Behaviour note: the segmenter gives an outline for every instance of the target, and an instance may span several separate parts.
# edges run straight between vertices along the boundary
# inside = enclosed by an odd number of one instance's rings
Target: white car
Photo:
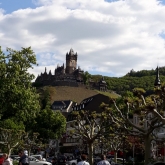
[[[47,159],[43,158],[44,157],[40,154],[36,155],[31,155],[31,156],[36,158],[37,159],[41,161],[41,160],[45,161]]]
[[[77,163],[78,163],[76,158],[72,155],[68,155],[67,158],[67,162],[66,160],[67,165],[77,165]]]
[[[35,158],[36,157],[29,156],[30,165],[52,165],[52,163],[45,161],[41,161]]]
[[[77,165],[77,159],[73,159],[75,160],[71,160],[67,161],[67,164],[70,165]]]

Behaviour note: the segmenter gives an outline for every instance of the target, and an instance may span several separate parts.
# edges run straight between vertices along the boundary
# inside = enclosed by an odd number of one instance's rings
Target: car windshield
[[[74,157],[73,156],[69,156],[68,155],[67,160],[74,160]]]
[[[31,157],[30,155],[29,160],[30,161],[40,161],[34,157]]]

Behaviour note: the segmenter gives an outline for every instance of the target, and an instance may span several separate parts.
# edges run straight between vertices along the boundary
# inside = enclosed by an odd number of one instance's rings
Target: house
[[[110,98],[108,96],[101,94],[96,94],[96,95],[89,97],[81,101],[80,104],[78,104],[74,106],[72,106],[72,110],[82,110],[97,111],[95,112],[100,113],[102,112],[102,108],[101,110],[100,106],[102,103],[109,104]]]
[[[75,119],[74,118],[71,114],[72,113],[67,113],[66,120],[67,118],[66,132],[63,136],[61,140],[61,144],[60,151],[62,152],[69,153],[73,153],[78,150],[77,149],[86,151],[86,146],[82,140],[75,136],[71,135],[71,133],[70,133],[74,128],[72,127],[72,123],[73,123]],[[72,110],[69,112],[74,111],[84,110],[93,111],[97,111],[95,112],[100,113],[102,112],[102,108],[101,110],[100,105],[103,103],[109,104],[109,97],[102,94],[98,94],[91,97],[89,97],[81,101],[81,103],[77,105],[78,104],[76,104],[72,106]]]
[[[55,111],[58,110],[60,110],[62,112],[70,112],[72,109],[72,105],[73,107],[76,103],[71,100],[61,100],[59,101],[54,101],[52,105],[51,104],[51,109]]]

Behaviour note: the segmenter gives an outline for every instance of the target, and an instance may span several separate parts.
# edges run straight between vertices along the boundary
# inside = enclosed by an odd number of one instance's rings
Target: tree
[[[7,150],[5,151],[10,155],[12,150],[21,143],[22,140],[24,135],[25,135],[24,126],[22,122],[16,123],[11,119],[7,119],[3,121],[0,121],[0,143],[2,147],[3,145],[3,150]]]
[[[41,110],[40,114],[36,117],[36,123],[33,128],[33,131],[39,133],[39,136],[37,137],[44,139],[42,140],[46,142],[50,139],[56,139],[60,137],[66,130],[66,118],[61,114],[63,113],[59,112],[60,111],[55,112],[49,108],[46,109],[42,110]]]
[[[85,72],[84,72],[83,76],[83,80],[85,85],[88,85],[89,81],[89,78],[91,78],[91,76],[87,71]]]
[[[164,115],[165,107],[165,101],[164,103],[165,95],[165,86],[161,86],[163,87],[158,88],[160,87],[156,87],[155,89],[155,93],[158,95],[152,95],[152,98],[153,102],[150,106],[150,107],[149,111],[154,113],[154,115],[156,115],[165,125],[165,113]]]
[[[114,160],[117,164],[117,154],[120,149],[121,151],[121,149],[123,146],[123,137],[117,133],[115,134],[110,134],[103,139],[103,144],[105,145],[102,147],[109,151],[110,150],[114,152]]]
[[[94,111],[91,112],[82,110],[80,111],[72,111],[72,116],[73,114],[74,120],[72,121],[72,125],[73,129],[70,133],[76,137],[79,138],[87,144],[89,153],[89,163],[92,164],[93,164],[93,155],[94,143],[98,141],[100,137],[102,137],[108,134],[111,130],[112,129],[110,120],[108,118],[107,111],[103,111],[102,113],[97,113]]]
[[[7,48],[7,54],[4,54],[0,47],[0,94],[1,92],[0,99],[0,103],[1,101],[0,108],[1,120],[5,120],[6,119],[15,117],[15,121],[21,121],[25,123],[33,119],[39,111],[40,107],[39,105],[38,94],[36,94],[36,90],[32,86],[31,82],[34,78],[34,75],[28,72],[29,68],[33,68],[33,65],[37,64],[36,63],[36,58],[34,53],[30,47],[26,48],[22,48],[20,51],[9,49],[11,48]]]
[[[45,109],[47,105],[48,106],[51,106],[51,102],[53,99],[54,94],[55,96],[55,91],[56,93],[55,87],[47,86],[45,87],[43,87],[41,92],[40,95],[40,99],[42,104],[41,109]]]
[[[30,155],[32,147],[37,146],[37,143],[38,139],[37,139],[39,135],[39,133],[31,132],[27,132],[25,136],[24,137],[22,146],[23,145],[27,150],[28,148],[28,154]]]
[[[144,97],[145,92],[144,90],[139,88],[135,88],[133,91],[134,95],[134,98],[126,97],[124,97],[120,98],[120,102],[119,105],[117,100],[112,99],[113,105],[110,109],[111,112],[109,114],[113,122],[117,125],[124,129],[127,133],[138,136],[142,137],[144,141],[145,151],[145,165],[147,165],[149,162],[151,151],[150,149],[151,145],[151,141],[156,138],[155,137],[154,130],[163,126],[164,125],[154,113],[153,113],[152,109],[153,105],[155,108],[155,103],[152,98],[152,96]],[[136,122],[130,118],[130,113],[133,114],[134,119],[136,119]],[[156,108],[160,110],[158,111],[161,111],[161,106]]]

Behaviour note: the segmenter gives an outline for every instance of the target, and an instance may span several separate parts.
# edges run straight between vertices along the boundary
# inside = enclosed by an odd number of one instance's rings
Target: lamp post
[[[102,140],[101,142],[100,140],[100,145],[101,153],[102,155],[103,145]]]
[[[132,142],[133,146],[133,165],[135,164],[135,136],[134,134]]]
[[[165,142],[163,143],[164,145],[164,164],[165,162]]]
[[[134,154],[135,144],[133,142],[133,165],[135,164]]]
[[[123,165],[124,165],[124,153],[125,141],[125,137],[123,135]]]

